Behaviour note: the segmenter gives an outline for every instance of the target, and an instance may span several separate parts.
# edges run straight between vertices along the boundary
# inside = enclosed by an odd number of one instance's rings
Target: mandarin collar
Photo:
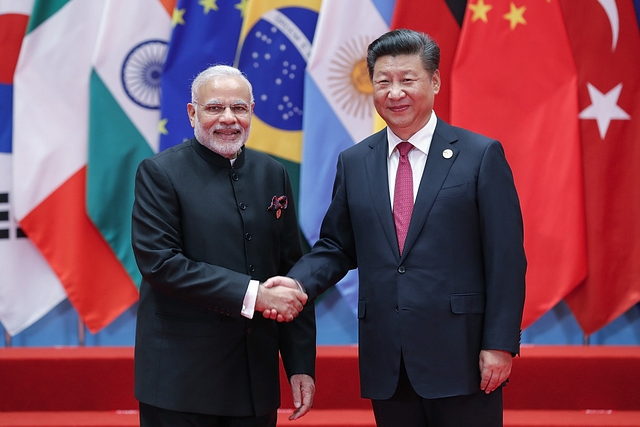
[[[212,151],[198,142],[196,138],[191,138],[191,145],[199,156],[209,163],[217,167],[229,169],[237,169],[243,166],[245,159],[245,150],[244,145],[232,166],[230,160]]]

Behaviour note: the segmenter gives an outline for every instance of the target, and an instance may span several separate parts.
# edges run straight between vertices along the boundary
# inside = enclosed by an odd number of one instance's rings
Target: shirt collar
[[[424,154],[428,154],[429,149],[437,122],[435,111],[433,110],[430,118],[426,125],[412,136],[409,141],[416,148],[423,152]],[[390,130],[387,125],[388,153],[388,157],[390,158],[395,148],[402,140]]]

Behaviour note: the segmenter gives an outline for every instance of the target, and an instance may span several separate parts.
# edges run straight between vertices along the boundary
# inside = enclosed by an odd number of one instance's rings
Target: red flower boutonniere
[[[273,196],[271,201],[271,205],[267,209],[267,211],[275,211],[276,218],[279,219],[281,216],[283,209],[287,209],[288,205],[288,197],[284,196]]]

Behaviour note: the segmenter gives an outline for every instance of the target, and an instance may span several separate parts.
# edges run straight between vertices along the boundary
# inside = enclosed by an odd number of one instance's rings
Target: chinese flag
[[[472,0],[468,3],[452,73],[451,115],[452,123],[500,140],[504,146],[506,155],[513,172],[522,207],[525,229],[525,249],[528,261],[527,288],[523,322],[524,329],[553,307],[585,279],[586,273],[586,250],[581,148],[579,138],[577,86],[577,73],[558,0]]]
[[[451,70],[458,41],[465,8],[466,0],[396,0],[393,16],[390,28],[394,29],[405,28],[423,32],[429,34],[438,44],[441,50],[440,70],[442,83],[440,91],[435,101],[434,109],[439,118],[450,123],[450,114]]]
[[[574,59],[578,68],[580,125],[584,163],[585,198],[588,251],[588,274],[585,282],[565,299],[585,334],[593,333],[621,315],[640,300],[640,49],[640,37],[632,0],[576,2],[572,0],[561,1]]]

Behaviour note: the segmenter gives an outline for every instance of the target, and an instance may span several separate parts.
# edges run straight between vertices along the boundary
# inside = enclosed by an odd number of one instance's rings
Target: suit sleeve
[[[346,275],[349,270],[357,267],[356,258],[355,242],[347,197],[347,179],[344,155],[342,152],[338,159],[336,177],[334,183],[332,200],[322,223],[319,239],[314,245],[310,253],[305,255],[290,272],[289,276],[300,280],[306,288],[310,299],[314,299],[334,285]]]
[[[502,147],[498,141],[494,141],[488,145],[481,162],[478,180],[478,207],[479,211],[487,297],[482,348],[503,350],[518,354],[520,342],[520,331],[525,294],[525,283],[526,261],[523,242],[523,222],[520,205],[511,170],[506,160]]]
[[[135,199],[132,216],[132,243],[137,264],[144,280],[156,289],[175,298],[210,309],[214,307],[234,317],[240,316],[244,295],[251,277],[229,269],[190,259],[184,254],[181,227],[181,214],[178,203],[179,198],[166,171],[152,159],[146,159],[141,162],[136,175],[135,188]],[[246,286],[237,286],[243,282]]]
[[[300,314],[293,322],[285,323],[278,323],[279,333],[279,346],[284,368],[288,378],[296,374],[306,374],[315,378],[316,340],[316,330],[315,309],[313,301],[309,300]],[[281,247],[281,263],[278,274],[285,275],[300,258],[302,254],[299,231],[292,188],[287,173],[283,166],[282,170],[285,184],[285,193],[289,201],[288,211],[289,215],[286,216],[287,223],[284,229]]]

